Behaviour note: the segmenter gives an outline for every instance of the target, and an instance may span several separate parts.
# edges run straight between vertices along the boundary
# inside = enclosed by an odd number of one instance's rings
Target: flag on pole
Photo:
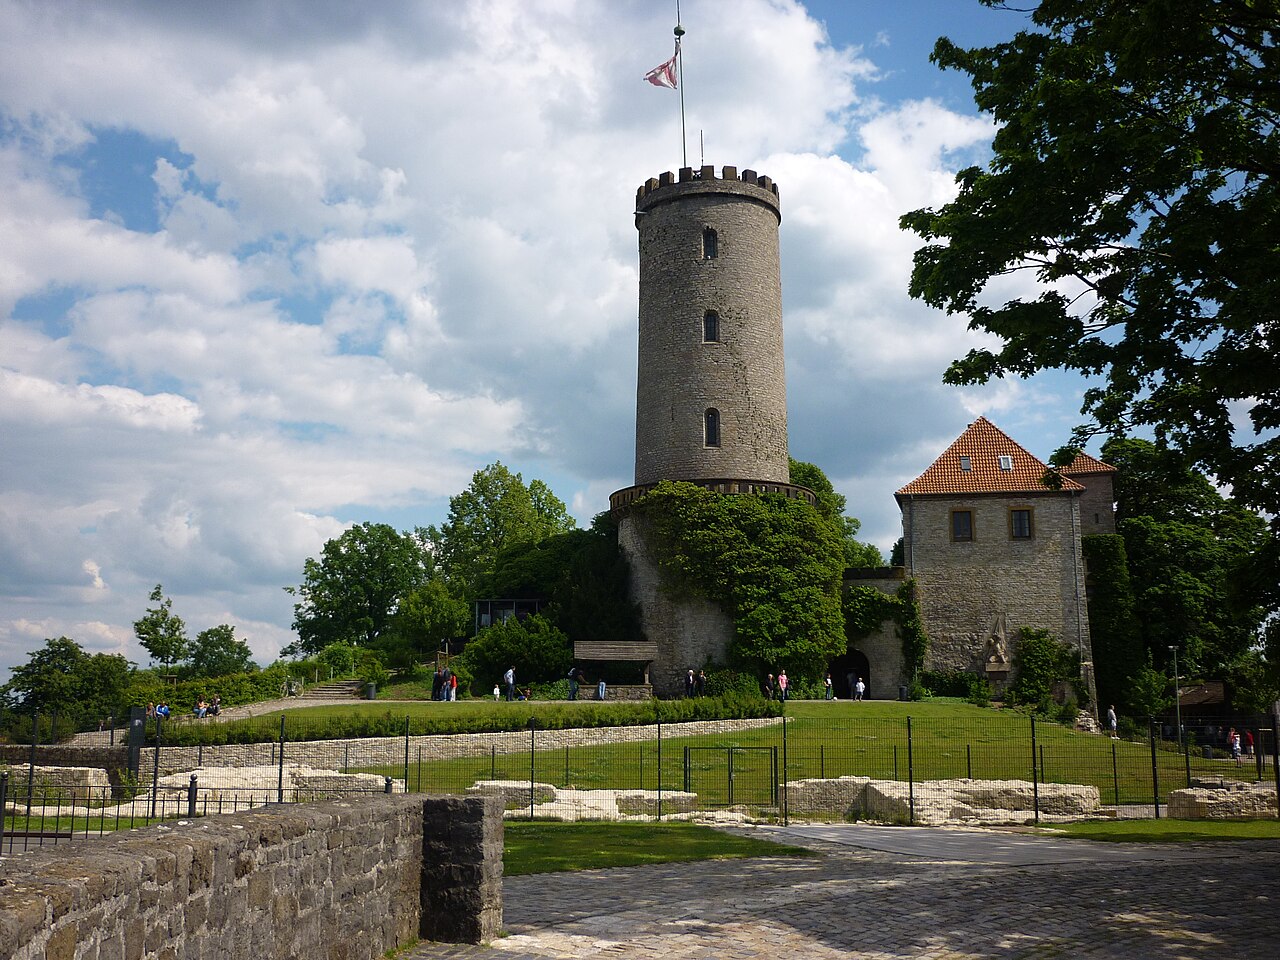
[[[676,64],[680,53],[678,42],[673,57],[667,61],[654,68],[645,75],[644,79],[655,86],[673,89],[677,89],[677,79]]]

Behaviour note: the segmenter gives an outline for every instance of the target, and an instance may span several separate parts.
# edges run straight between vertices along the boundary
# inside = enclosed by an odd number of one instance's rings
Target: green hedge
[[[718,697],[603,704],[588,710],[576,705],[535,701],[538,729],[594,728],[708,720],[747,719],[781,716],[781,705],[750,695],[731,693]],[[406,715],[388,710],[381,714],[354,712],[311,718],[285,718],[285,737],[288,742],[404,736],[406,729]],[[162,731],[165,745],[211,745],[272,742],[280,736],[280,715],[227,722],[172,723]],[[437,715],[408,717],[410,736],[527,730],[530,713],[504,703],[485,713],[452,714],[444,710]]]

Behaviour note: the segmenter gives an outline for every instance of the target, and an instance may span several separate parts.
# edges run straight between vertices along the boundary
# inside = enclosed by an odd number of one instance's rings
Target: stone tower
[[[677,179],[667,172],[638,189],[636,205],[640,268],[635,483],[640,486],[666,479],[694,481],[732,479],[787,483],[789,476],[778,230],[781,217],[777,189],[770,178],[727,166],[719,179],[710,165],[697,171],[684,167]]]
[[[727,165],[719,178],[711,165],[650,179],[636,193],[640,270],[635,485],[613,493],[610,506],[619,518],[619,545],[629,560],[632,597],[639,606],[644,634],[657,650],[650,673],[656,695],[679,695],[686,670],[724,661],[733,633],[733,621],[711,600],[675,598],[663,589],[645,521],[627,509],[630,503],[664,479],[692,482],[724,494],[778,493],[814,502],[813,491],[790,483],[785,386],[779,244],[780,202],[771,178]]]

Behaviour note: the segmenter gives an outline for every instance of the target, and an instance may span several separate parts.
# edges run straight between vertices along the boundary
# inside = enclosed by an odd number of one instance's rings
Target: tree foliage
[[[1108,434],[1146,424],[1161,444],[1178,448],[1245,502],[1280,518],[1280,365],[1274,360],[1280,351],[1280,196],[1274,178],[1280,167],[1280,55],[1276,48],[1277,8],[1272,0],[1044,0],[1029,3],[1034,27],[997,46],[965,50],[942,38],[933,52],[933,62],[971,75],[977,104],[999,122],[989,166],[960,172],[958,198],[938,209],[909,212],[900,222],[929,242],[916,253],[910,293],[936,307],[970,316],[970,328],[994,334],[1004,342],[997,349],[976,349],[950,367],[946,380],[959,385],[1056,368],[1079,370],[1104,382],[1087,392],[1084,410]],[[1017,273],[1039,280],[1035,293],[992,305],[990,282]]]
[[[572,661],[572,650],[569,638],[544,618],[536,615],[520,620],[514,617],[485,629],[469,643],[459,659],[482,693],[499,681],[509,667],[514,667],[517,684],[523,686],[533,682],[553,681],[565,676]]]
[[[590,530],[572,530],[537,541],[510,545],[499,552],[493,572],[481,580],[481,588],[488,596],[517,599],[539,598],[548,601],[541,614],[574,640],[634,640],[640,638],[639,614],[629,595],[628,566],[618,547],[617,525],[607,512],[596,517]]]
[[[498,555],[504,548],[523,543],[535,543],[554,535],[572,530],[575,525],[566,508],[545,483],[536,479],[526,486],[520,473],[513,473],[499,461],[474,474],[468,488],[450,499],[449,516],[442,526],[431,526],[422,531],[422,536],[430,543],[446,578],[461,593],[467,593],[492,571]]]
[[[235,637],[233,625],[221,624],[198,633],[190,646],[188,664],[191,675],[195,677],[218,677],[233,674],[254,672],[257,668],[247,643]]]
[[[1258,642],[1260,629],[1268,612],[1251,574],[1271,538],[1263,519],[1222,494],[1180,454],[1139,439],[1112,439],[1103,448],[1104,459],[1118,468],[1116,487],[1118,531],[1124,539],[1128,570],[1135,600],[1135,614],[1142,643],[1161,666],[1170,659],[1169,646],[1178,646],[1180,664],[1187,675],[1220,678]]]
[[[821,468],[812,463],[797,461],[793,457],[790,461],[789,478],[791,483],[804,486],[814,491],[818,510],[822,517],[834,525],[842,540],[846,567],[879,567],[885,562],[878,547],[858,541],[856,537],[861,525],[860,520],[846,515],[847,497],[836,492],[832,483]]]
[[[1116,534],[1100,534],[1082,537],[1082,550],[1089,577],[1088,607],[1091,643],[1098,700],[1102,707],[1119,704],[1122,711],[1133,706],[1129,700],[1130,679],[1143,661],[1145,654],[1136,612],[1136,604],[1128,566],[1124,539]]]
[[[390,628],[401,598],[427,579],[432,559],[415,536],[399,532],[385,523],[361,523],[326,543],[320,557],[305,560],[303,584],[285,590],[300,600],[294,605],[294,629],[300,638],[295,648],[304,652],[315,652],[338,640],[362,647],[373,644]]]
[[[717,601],[734,621],[735,634],[730,654],[735,664],[758,674],[783,668],[800,679],[819,677],[827,662],[846,651],[840,591],[844,560],[843,541],[836,527],[805,501],[772,494],[724,496],[689,483],[663,481],[631,508],[652,525],[659,565],[665,586],[675,592],[694,593]]]
[[[413,658],[424,661],[430,658],[440,648],[443,641],[470,633],[472,610],[468,603],[454,593],[442,579],[435,577],[413,588],[400,602],[394,619],[392,631],[398,646],[402,646]]]
[[[144,616],[134,624],[135,635],[153,659],[169,668],[187,656],[188,642],[184,620],[172,613],[172,599],[165,596],[161,584],[157,584],[149,596],[155,606],[148,608]]]
[[[1080,663],[1077,655],[1053,636],[1048,630],[1024,627],[1020,630],[1018,643],[1014,653],[1014,678],[1009,688],[1009,696],[1013,703],[1032,706],[1048,712],[1054,685],[1058,683],[1079,681]]]
[[[50,714],[56,712],[79,729],[96,724],[98,720],[119,713],[126,701],[131,679],[131,666],[123,656],[115,654],[89,654],[75,641],[65,636],[46,640],[43,647],[29,654],[27,662],[13,669],[8,683],[0,688],[0,704],[20,715],[19,724],[33,713]],[[29,730],[20,727],[16,732],[29,734]]]

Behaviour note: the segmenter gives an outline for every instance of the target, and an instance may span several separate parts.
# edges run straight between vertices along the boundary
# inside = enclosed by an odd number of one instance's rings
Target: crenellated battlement
[[[726,185],[741,184],[759,188],[779,198],[779,191],[772,178],[749,169],[739,172],[736,166],[726,165],[721,168],[721,176],[716,176],[716,168],[712,165],[705,165],[699,168],[685,167],[679,169],[678,174],[665,172],[656,178],[650,178],[637,190],[636,201],[638,206],[653,194],[666,188],[683,184],[707,184],[715,182]]]

